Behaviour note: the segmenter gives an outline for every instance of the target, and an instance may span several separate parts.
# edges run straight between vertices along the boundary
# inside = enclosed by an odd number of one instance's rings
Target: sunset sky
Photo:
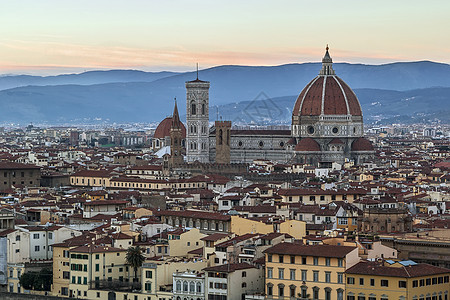
[[[137,69],[149,71],[170,70],[176,71],[193,69],[197,61],[202,68],[226,64],[257,65],[275,65],[298,62],[320,61],[327,43],[335,62],[378,64],[399,61],[429,60],[450,63],[450,0],[349,1],[341,0],[302,1],[298,0],[289,1],[275,0],[216,1],[82,0],[0,0],[0,74],[55,74],[98,69]]]

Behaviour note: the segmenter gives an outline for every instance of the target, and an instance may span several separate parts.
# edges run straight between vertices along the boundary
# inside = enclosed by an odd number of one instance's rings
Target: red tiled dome
[[[299,95],[294,106],[293,115],[306,116],[318,116],[322,114],[327,115],[345,115],[349,114],[355,116],[362,116],[361,108],[357,97],[347,84],[340,78],[334,75],[329,75],[325,76],[319,75],[308,84]]]
[[[170,136],[170,130],[172,126],[172,117],[166,117],[157,127],[154,134],[154,138],[157,138],[162,139],[168,136]],[[183,123],[181,123],[182,135],[183,138],[187,137],[186,136],[186,129]]]
[[[320,151],[320,145],[313,139],[308,137],[306,138],[302,138],[299,142],[295,147],[295,151],[309,151],[307,152],[314,151]]]
[[[362,116],[361,108],[358,100],[356,96],[349,86],[341,79],[336,75],[332,67],[332,60],[329,54],[327,46],[325,55],[322,61],[322,69],[317,77],[312,80],[302,91],[296,101],[293,111],[293,116],[308,116],[331,115],[343,115]]]
[[[372,143],[368,140],[364,138],[361,137],[357,139],[352,143],[351,151],[374,151],[374,149]]]

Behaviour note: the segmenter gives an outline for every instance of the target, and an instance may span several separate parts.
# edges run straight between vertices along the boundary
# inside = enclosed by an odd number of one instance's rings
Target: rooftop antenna
[[[199,64],[197,62],[197,78],[196,79],[198,80]]]

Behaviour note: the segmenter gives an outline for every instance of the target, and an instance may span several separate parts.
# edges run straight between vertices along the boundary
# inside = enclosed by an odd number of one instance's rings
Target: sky
[[[97,69],[136,69],[148,71],[184,71],[194,69],[197,61],[202,69],[223,64],[253,65],[274,65],[320,61],[328,43],[334,62],[380,64],[401,61],[413,61],[428,60],[450,64],[450,0],[415,1],[391,0],[364,1],[356,0],[286,1],[282,0],[208,1],[146,0],[0,0],[0,74],[26,74],[47,75],[65,73],[76,73]]]

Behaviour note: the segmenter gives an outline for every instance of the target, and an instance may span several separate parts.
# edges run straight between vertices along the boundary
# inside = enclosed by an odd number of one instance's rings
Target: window
[[[364,285],[364,278],[359,278],[359,283],[360,285]]]
[[[279,274],[278,278],[280,279],[284,279],[284,269],[282,268],[277,269],[279,270]]]
[[[317,288],[313,288],[313,299],[319,299],[319,289]]]
[[[331,272],[325,272],[325,282],[329,283],[331,280]]]
[[[295,291],[296,287],[292,285],[290,287],[290,296],[291,298],[295,298],[296,296]]]
[[[354,284],[355,282],[354,277],[347,277],[347,284]]]
[[[325,291],[325,300],[331,300],[331,290],[328,288],[326,288]]]
[[[337,300],[343,300],[343,291],[342,289],[338,289],[337,292]]]
[[[279,291],[278,295],[279,297],[283,297],[284,295],[284,286],[283,285],[279,285]]]
[[[70,272],[66,271],[63,271],[63,279],[70,279]]]
[[[302,264],[306,265],[307,263],[307,261],[306,257],[302,257]]]
[[[342,285],[343,281],[343,273],[338,273],[337,275],[337,279],[338,283],[341,283]]]
[[[412,284],[413,288],[418,287],[418,280],[414,280]]]
[[[246,275],[246,271],[243,271],[242,273],[242,277],[246,277],[247,273]]]
[[[318,282],[319,280],[319,271],[313,271],[313,280],[314,282]]]
[[[388,284],[388,280],[381,280],[381,286],[384,287],[388,287],[389,285]]]
[[[151,282],[146,282],[145,285],[145,290],[147,291],[151,291]]]
[[[303,281],[307,281],[307,270],[301,270],[301,276],[302,276],[301,280]]]
[[[290,258],[290,262],[291,264],[295,264],[295,256],[291,256]]]
[[[33,233],[33,239],[39,239],[39,235],[40,237],[39,233],[35,233],[34,235]]]
[[[272,254],[268,254],[267,258],[268,260],[268,262],[272,262]]]
[[[51,232],[48,233],[48,238],[51,239],[53,238],[53,233]]]
[[[330,258],[326,258],[325,262],[326,266],[330,266]]]
[[[272,277],[273,279],[273,268],[267,268],[267,277],[271,279]]]
[[[96,254],[95,259],[99,259],[99,254]]]
[[[338,267],[343,267],[343,259],[338,259]]]
[[[282,263],[284,262],[284,256],[283,255],[279,255],[279,262]]]
[[[273,294],[273,286],[269,285],[267,287],[267,294],[270,296],[274,295]]]
[[[296,270],[294,269],[290,269],[290,280],[295,280],[295,276]]]
[[[36,252],[40,251],[40,246],[35,246],[35,250]]]
[[[398,282],[399,288],[406,288],[407,286],[407,285],[406,281],[400,281]]]
[[[347,225],[348,223],[348,221],[346,217],[342,217],[344,218],[338,218],[338,224],[341,225]]]
[[[146,271],[146,278],[152,278],[152,271]]]
[[[375,286],[375,279],[371,278],[370,280],[370,284],[371,286]]]
[[[96,264],[95,267],[95,271],[98,272],[99,272],[99,264]]]
[[[316,257],[313,258],[313,263],[314,265],[318,265],[318,258]]]

